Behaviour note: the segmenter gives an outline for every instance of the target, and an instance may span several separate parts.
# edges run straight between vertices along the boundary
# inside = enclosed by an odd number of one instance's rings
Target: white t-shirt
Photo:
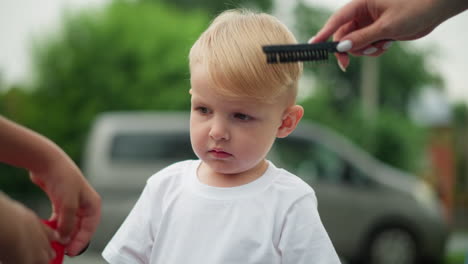
[[[315,194],[311,187],[296,176],[282,169],[278,169],[270,162],[264,175],[252,182],[238,187],[226,188],[213,187],[201,183],[196,174],[200,160],[188,160],[171,165],[150,177],[138,201],[122,225],[106,247],[102,255],[109,263],[116,264],[150,263],[155,264],[309,264],[335,264],[340,263],[339,259],[318,214]]]

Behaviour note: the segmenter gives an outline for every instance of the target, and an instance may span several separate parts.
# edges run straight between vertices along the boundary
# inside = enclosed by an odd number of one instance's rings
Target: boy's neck
[[[240,173],[232,174],[224,174],[213,171],[207,164],[202,161],[197,171],[197,176],[200,182],[207,185],[214,187],[222,187],[226,188],[231,187],[235,187],[247,184],[254,181],[262,176],[268,167],[268,162],[265,160],[263,160],[253,168],[249,170]]]

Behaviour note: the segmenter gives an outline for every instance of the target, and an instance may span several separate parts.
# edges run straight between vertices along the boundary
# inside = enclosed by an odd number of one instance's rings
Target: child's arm
[[[289,211],[286,220],[282,233],[279,245],[282,255],[282,264],[307,264],[311,263],[330,264],[340,264],[339,258],[320,219],[317,209],[317,201],[314,193],[310,193],[297,201],[295,203]]]
[[[98,225],[100,217],[100,197],[87,182],[78,168],[68,156],[55,144],[46,138],[30,130],[4,118],[0,117],[0,162],[27,169],[30,173],[31,180],[46,192],[53,205],[53,217],[58,220],[58,230],[64,243],[68,244],[67,251],[69,255],[77,255],[87,244]]]

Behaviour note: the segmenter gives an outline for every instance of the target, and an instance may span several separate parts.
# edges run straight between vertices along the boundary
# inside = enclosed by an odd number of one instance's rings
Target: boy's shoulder
[[[198,160],[186,160],[184,161],[176,162],[162,169],[151,176],[147,181],[147,185],[151,186],[160,185],[165,185],[180,182],[183,178],[189,174],[194,165],[196,167],[199,162]]]
[[[278,168],[273,165],[273,169],[278,176],[276,178],[276,182],[280,183],[283,186],[291,188],[296,188],[301,189],[308,192],[313,192],[313,190],[311,186],[306,183],[306,182],[296,175],[283,168]]]
[[[312,187],[305,182],[300,178],[294,174],[286,170],[281,168],[277,168],[273,166],[273,171],[277,176],[273,182],[271,187],[273,188],[281,195],[287,196],[294,200],[299,199],[305,196],[310,195],[316,196]]]

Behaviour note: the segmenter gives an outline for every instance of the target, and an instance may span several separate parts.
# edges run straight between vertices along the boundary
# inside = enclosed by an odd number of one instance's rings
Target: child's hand
[[[25,264],[49,264],[56,254],[50,245],[51,241],[59,239],[58,233],[42,223],[36,214],[21,204],[12,200],[5,196],[0,196],[0,208],[1,212],[0,223],[0,262],[4,264],[14,264],[18,263]]]
[[[60,160],[55,160],[41,172],[31,172],[31,177],[32,181],[41,187],[47,194],[53,205],[53,214],[51,219],[56,220],[58,224],[58,230],[61,237],[60,242],[66,246],[66,251],[67,255],[72,256],[79,254],[82,249],[87,245],[96,229],[100,219],[100,197],[91,187],[85,179],[78,168],[65,154]]]

